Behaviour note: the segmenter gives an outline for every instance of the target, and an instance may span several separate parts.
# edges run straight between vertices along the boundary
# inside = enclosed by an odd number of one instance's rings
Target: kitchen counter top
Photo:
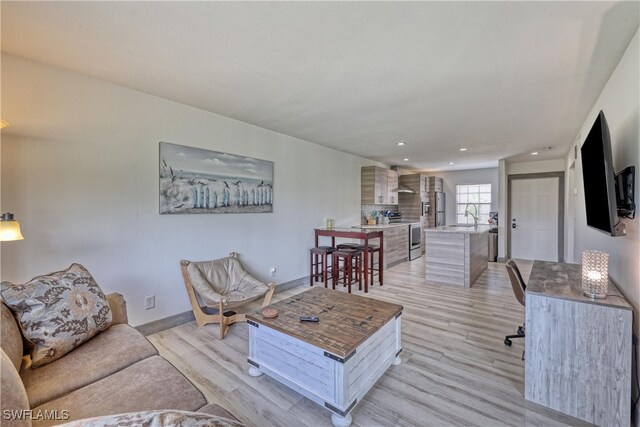
[[[476,234],[484,234],[489,232],[492,228],[496,228],[495,226],[485,225],[478,225],[477,228],[472,226],[469,227],[465,226],[449,225],[430,228],[425,229],[426,232],[453,233]]]
[[[384,229],[403,226],[408,226],[412,224],[417,224],[417,222],[400,222],[398,223],[381,224],[369,225],[365,225],[355,226],[352,228],[374,229]]]

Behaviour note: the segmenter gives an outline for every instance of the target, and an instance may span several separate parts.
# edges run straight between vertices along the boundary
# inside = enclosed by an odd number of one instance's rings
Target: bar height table
[[[368,294],[368,266],[369,258],[368,254],[369,240],[378,238],[380,243],[379,262],[379,275],[380,285],[383,285],[384,246],[382,230],[375,230],[364,228],[358,228],[339,227],[335,228],[315,228],[315,246],[319,247],[319,237],[331,237],[331,246],[335,247],[335,238],[346,238],[365,241],[364,242],[364,292]]]

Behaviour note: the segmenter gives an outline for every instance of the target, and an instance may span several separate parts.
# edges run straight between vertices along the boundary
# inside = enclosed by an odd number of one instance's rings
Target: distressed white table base
[[[399,315],[383,326],[364,342],[357,347],[355,351],[343,359],[320,348],[261,324],[249,322],[249,375],[258,376],[264,373],[326,408],[332,412],[332,422],[335,427],[348,427],[352,421],[350,413],[358,401],[360,401],[392,364],[397,365],[401,363],[399,355],[402,350],[401,341],[401,316]]]
[[[351,414],[348,414],[344,417],[338,415],[334,413],[334,414],[331,415],[331,420],[334,427],[348,427],[350,426],[352,422],[352,418]]]
[[[264,373],[257,368],[253,366],[250,365],[248,372],[249,375],[253,377],[258,377],[263,375]]]

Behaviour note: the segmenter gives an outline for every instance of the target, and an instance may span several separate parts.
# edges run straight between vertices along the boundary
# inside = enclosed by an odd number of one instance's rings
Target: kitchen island
[[[488,267],[488,234],[491,227],[483,225],[477,226],[443,226],[426,229],[424,242],[426,246],[425,259],[426,269],[426,280],[435,282],[467,287],[471,287],[478,278]]]

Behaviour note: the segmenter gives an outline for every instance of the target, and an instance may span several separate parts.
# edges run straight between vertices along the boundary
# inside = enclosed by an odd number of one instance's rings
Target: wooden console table
[[[336,237],[345,238],[364,241],[364,256],[363,267],[365,272],[368,272],[368,250],[369,240],[378,238],[380,246],[379,257],[379,277],[380,285],[383,286],[384,253],[383,231],[379,229],[353,228],[346,228],[321,228],[315,229],[315,246],[319,247],[319,238],[323,236],[331,237],[331,246],[335,247],[335,241]],[[368,293],[368,274],[364,274],[364,292]]]
[[[596,300],[583,296],[581,286],[581,265],[535,261],[526,289],[525,398],[536,403],[598,425],[609,426],[629,426],[631,418],[632,329],[632,308],[610,279],[607,299]]]

